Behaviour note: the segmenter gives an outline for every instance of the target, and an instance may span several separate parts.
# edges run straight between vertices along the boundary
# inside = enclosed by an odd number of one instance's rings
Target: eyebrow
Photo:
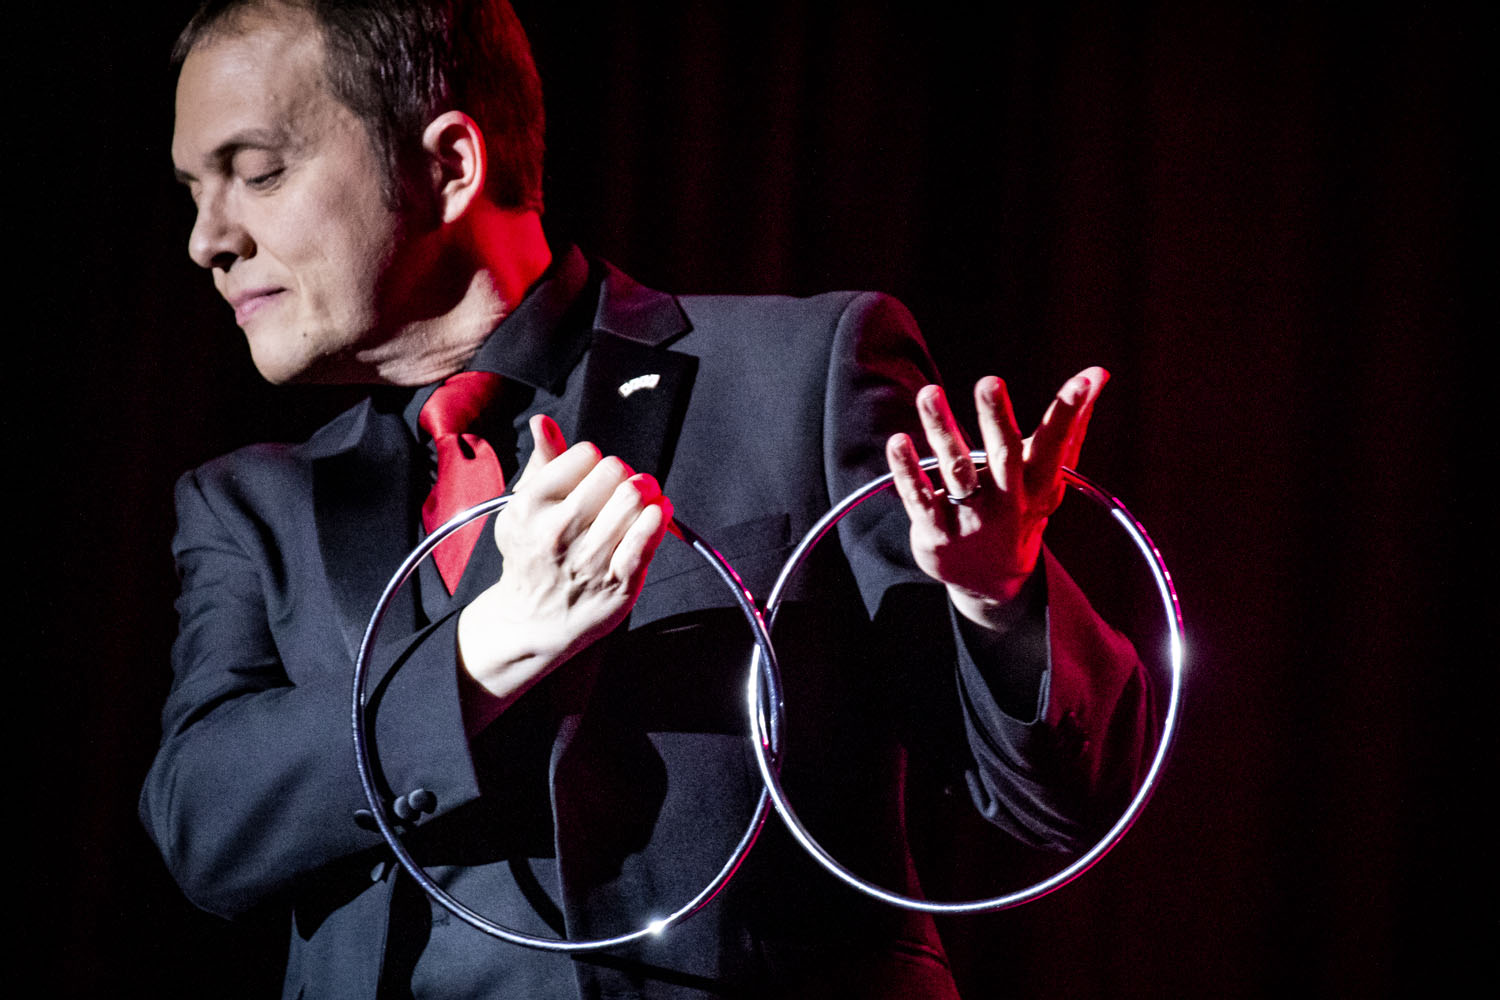
[[[243,149],[270,149],[287,146],[289,138],[284,131],[276,129],[252,128],[235,133],[222,142],[206,155],[205,160],[220,166],[231,161],[236,153]],[[197,175],[174,165],[173,176],[178,183],[188,184],[198,179]]]

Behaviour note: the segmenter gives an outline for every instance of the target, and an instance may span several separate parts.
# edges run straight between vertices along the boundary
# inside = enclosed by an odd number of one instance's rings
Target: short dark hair
[[[434,117],[450,109],[470,114],[485,136],[489,171],[486,191],[494,202],[504,208],[541,210],[545,123],[541,86],[526,35],[507,0],[206,0],[181,32],[172,53],[179,67],[196,46],[221,34],[234,34],[246,12],[283,6],[310,12],[323,33],[325,72],[331,92],[363,122],[388,167],[388,194],[394,204],[403,200],[404,180],[418,157],[422,132]]]

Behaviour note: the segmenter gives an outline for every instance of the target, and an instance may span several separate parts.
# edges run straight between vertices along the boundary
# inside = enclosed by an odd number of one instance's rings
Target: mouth
[[[251,318],[278,298],[286,290],[279,287],[264,287],[251,289],[229,296],[228,300],[234,311],[237,324],[244,327]]]

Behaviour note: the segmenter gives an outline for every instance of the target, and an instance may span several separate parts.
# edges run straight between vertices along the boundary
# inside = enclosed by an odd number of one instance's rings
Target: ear
[[[451,110],[439,115],[430,122],[423,133],[422,146],[427,155],[434,186],[435,205],[443,223],[451,223],[462,217],[483,193],[487,176],[486,148],[484,138],[477,124],[463,112]]]

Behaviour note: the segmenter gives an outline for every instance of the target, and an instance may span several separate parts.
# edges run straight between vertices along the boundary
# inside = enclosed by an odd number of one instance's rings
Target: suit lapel
[[[369,618],[387,581],[415,542],[410,501],[414,471],[423,467],[413,456],[414,447],[399,415],[380,412],[367,400],[360,425],[351,435],[353,439],[345,448],[313,460],[314,509],[318,541],[330,588],[339,614],[339,624],[352,660],[357,654]],[[418,624],[411,588],[403,587],[384,616],[384,636],[407,636]]]
[[[594,323],[594,338],[583,364],[577,439],[593,441],[605,455],[617,455],[635,470],[665,479],[697,369],[697,358],[666,349],[666,344],[691,328],[674,296],[645,288],[607,264]]]
[[[640,344],[608,333],[596,333],[582,371],[583,394],[578,421],[577,438],[594,442],[604,454],[621,457],[634,470],[663,478],[670,462],[696,369],[696,358]]]
[[[577,425],[569,440],[591,440],[607,455],[617,455],[635,470],[666,480],[697,370],[697,358],[668,349],[671,342],[691,328],[676,297],[645,288],[606,264],[590,347],[572,380],[578,387]],[[561,719],[553,749],[550,775],[559,870],[570,934],[586,933],[586,901],[619,874],[620,824],[607,820],[630,806],[629,774],[649,773],[652,754],[647,743],[630,750],[611,734],[618,723],[609,712],[587,711],[602,662],[607,660],[614,637],[605,637],[551,678],[552,702]],[[608,771],[621,781],[601,781],[601,769],[612,754],[622,755]]]

